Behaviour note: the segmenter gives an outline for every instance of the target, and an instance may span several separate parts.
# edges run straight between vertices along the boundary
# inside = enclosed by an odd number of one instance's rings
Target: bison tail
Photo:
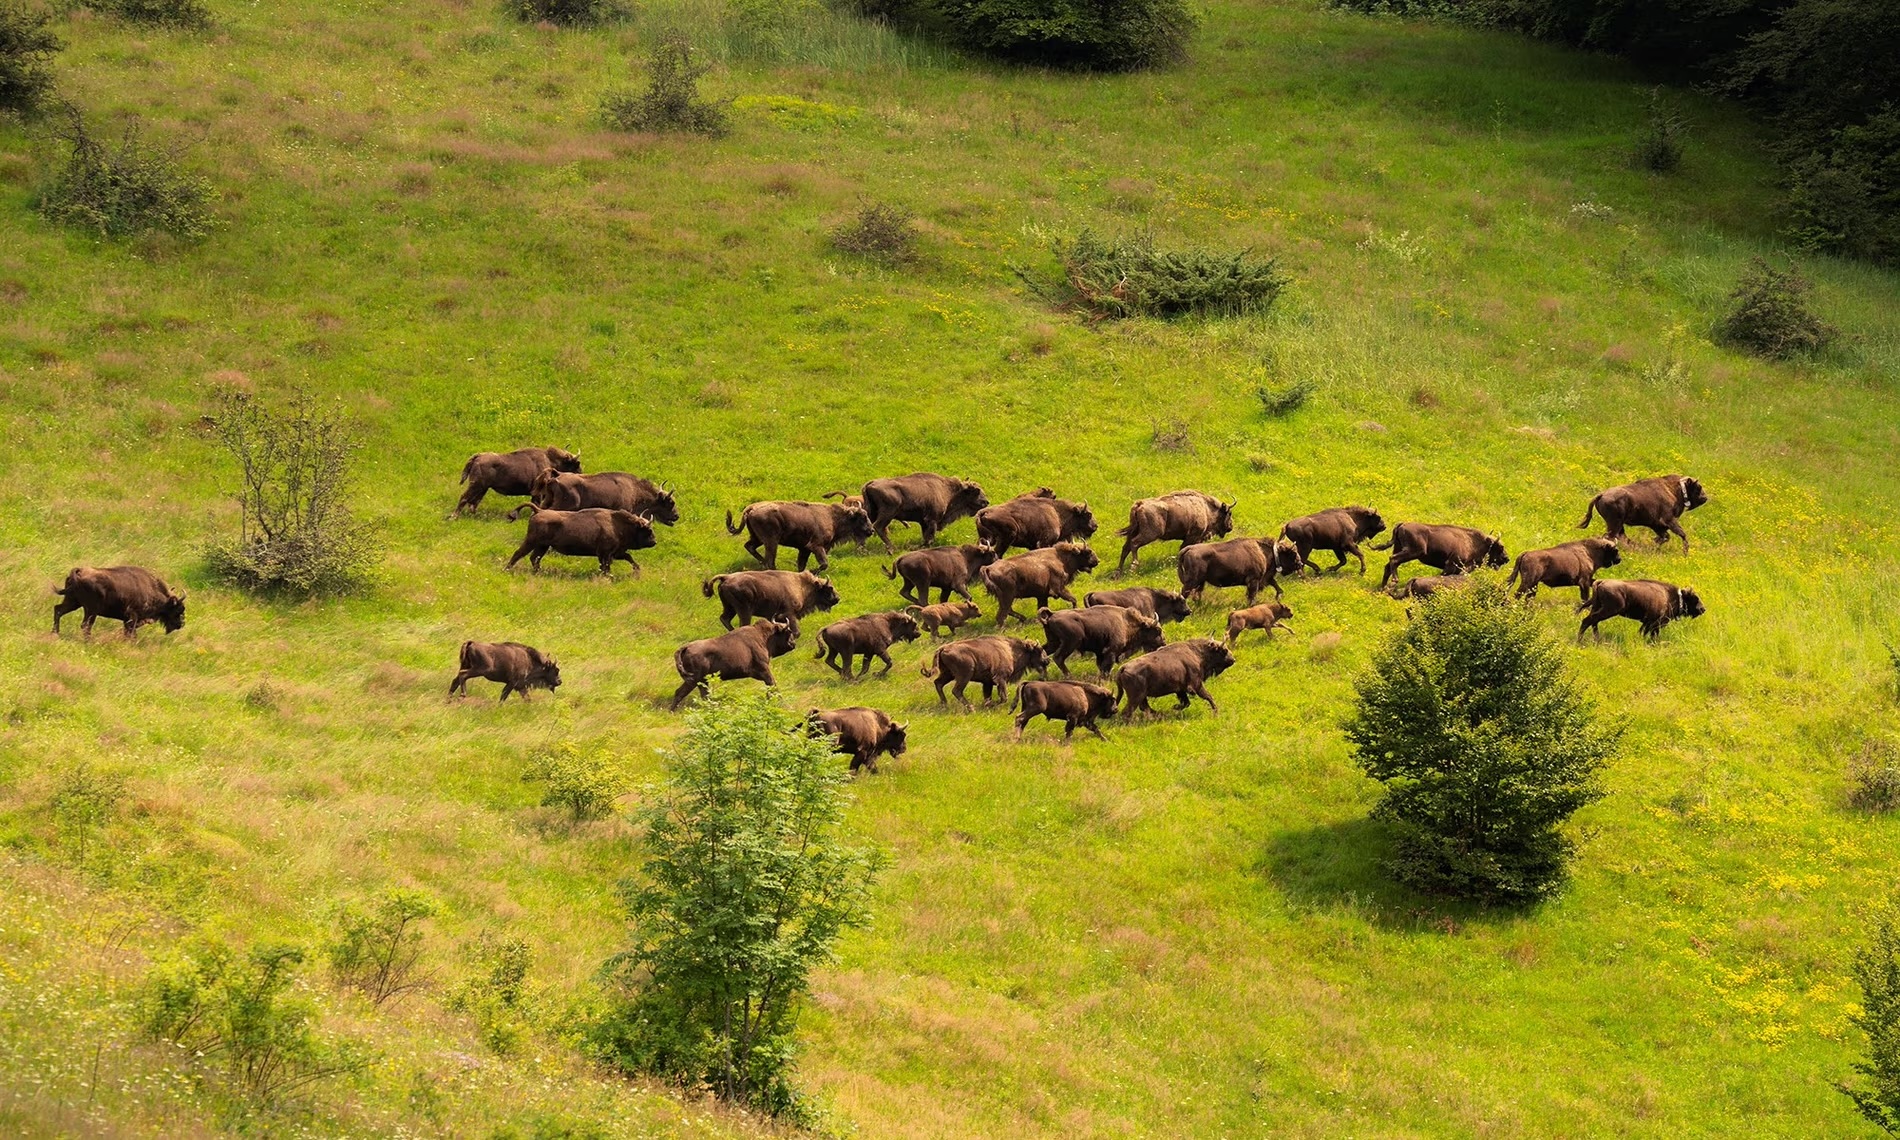
[[[940,652],[934,653],[920,663],[920,674],[925,678],[933,678],[937,672],[936,666]]]
[[[709,598],[713,597],[716,589],[726,575],[720,574],[702,581],[702,596]]]
[[[813,659],[821,660],[825,659],[829,654],[829,650],[826,643],[824,631],[820,630],[813,639],[818,649]]]
[[[739,526],[734,524],[732,512],[728,508],[725,518],[725,523],[728,534],[733,535],[738,535],[744,531],[745,512],[741,512],[741,518]]]
[[[1598,502],[1600,495],[1591,499],[1586,509],[1586,513],[1578,528],[1583,529],[1588,528],[1592,520],[1593,515],[1598,509]]]
[[[476,461],[476,457],[472,455],[465,465],[461,472],[459,482],[465,484],[470,480]]]
[[[1118,529],[1115,533],[1118,537],[1131,537],[1135,534],[1136,528],[1132,519],[1130,523]]]
[[[1382,551],[1390,549],[1393,544],[1393,536],[1389,536],[1385,541],[1381,543],[1369,544],[1368,549],[1376,551]]]
[[[1014,713],[1019,707],[1022,700],[1022,685],[1018,685],[1012,697],[1010,705],[1008,707],[1008,711]]]
[[[1036,613],[1036,620],[1041,624],[1046,625],[1054,616],[1053,611],[1047,606],[1040,606]]]
[[[881,569],[888,579],[894,580],[896,575],[891,565],[887,564],[882,564]]]
[[[458,662],[461,667],[466,668],[470,665],[471,652],[473,644],[472,640],[465,640],[460,647],[458,657]]]

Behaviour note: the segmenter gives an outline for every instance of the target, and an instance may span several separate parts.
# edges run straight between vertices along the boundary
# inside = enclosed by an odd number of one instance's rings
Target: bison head
[[[1046,647],[1023,639],[1014,639],[1019,657],[1025,670],[1034,669],[1046,678],[1050,660]]]
[[[1584,540],[1584,545],[1594,565],[1600,569],[1617,565],[1622,561],[1621,553],[1615,541],[1604,538],[1591,538]]]
[[[884,732],[877,745],[878,750],[883,752],[894,758],[903,755],[907,748],[907,724],[895,723]]]
[[[1055,491],[1045,485],[1034,490],[1022,493],[1017,498],[1022,499],[1039,498],[1046,499],[1055,498]]]
[[[1501,568],[1507,564],[1508,556],[1505,547],[1498,537],[1486,535],[1485,539],[1486,545],[1483,555],[1483,561],[1486,566],[1493,568]]]
[[[656,539],[651,522],[645,517],[623,510],[616,509],[612,513],[612,519],[617,537],[624,542],[629,550],[649,549],[656,545]]]
[[[1163,623],[1185,621],[1190,615],[1190,606],[1186,599],[1178,592],[1170,590],[1157,590],[1152,594],[1158,620]]]
[[[1131,641],[1132,646],[1146,652],[1161,648],[1165,643],[1165,636],[1159,621],[1144,614],[1137,613],[1132,615],[1136,624],[1136,629]]]
[[[1088,712],[1091,717],[1110,717],[1116,708],[1116,700],[1112,691],[1100,685],[1083,683],[1082,687],[1087,696]]]
[[[1094,536],[1098,528],[1096,520],[1091,509],[1085,501],[1076,507],[1068,528],[1076,535],[1085,538]]]
[[[962,548],[962,552],[967,564],[975,570],[995,563],[998,558],[998,554],[994,546],[986,542],[972,544],[965,544]]]
[[[1693,589],[1685,588],[1677,588],[1677,606],[1680,616],[1687,618],[1698,618],[1707,612],[1699,597]]]
[[[581,460],[578,455],[557,447],[548,447],[545,452],[554,471],[565,473],[578,473],[582,471]]]
[[[844,536],[856,542],[860,548],[875,534],[875,528],[869,515],[863,506],[861,498],[853,497],[858,500],[843,505],[841,530]]]
[[[1062,542],[1053,548],[1065,566],[1069,567],[1072,573],[1092,572],[1099,566],[1099,557],[1085,544],[1073,542]]]
[[[557,663],[551,658],[536,653],[523,683],[522,688],[542,688],[552,691],[558,688],[561,683],[560,673]]]
[[[1224,644],[1214,641],[1209,641],[1203,655],[1203,661],[1209,677],[1216,676],[1237,663],[1232,651]]]
[[[916,641],[919,635],[918,625],[915,617],[907,612],[896,612],[889,615],[888,624],[891,634],[895,640],[902,642]]]
[[[953,511],[971,515],[988,507],[990,503],[982,487],[976,483],[957,479],[952,481],[953,488],[950,506]]]
[[[794,650],[797,646],[798,630],[796,623],[772,620],[760,623],[765,631],[765,645],[769,656],[774,657],[782,656]]]
[[[1681,488],[1685,501],[1684,510],[1693,510],[1707,503],[1708,498],[1700,481],[1692,477],[1684,477],[1681,482]]]
[[[1384,532],[1387,526],[1381,515],[1375,510],[1368,508],[1354,507],[1348,509],[1355,522],[1357,533],[1357,540],[1362,541],[1370,539]]]
[[[1214,537],[1224,538],[1233,530],[1233,510],[1236,503],[1232,502],[1221,502],[1216,500],[1215,515],[1211,528]]]
[[[1302,569],[1302,563],[1296,544],[1283,539],[1260,539],[1259,543],[1273,564],[1277,574],[1296,574]]]
[[[839,603],[841,597],[830,579],[813,577],[809,584],[804,612],[809,613],[814,609],[829,611]]]
[[[181,628],[185,620],[185,596],[181,594],[169,594],[156,615],[167,635]]]
[[[673,527],[679,520],[679,515],[674,494],[671,489],[662,489],[654,499],[649,509],[653,521]]]
[[[974,602],[961,601],[954,604],[953,613],[961,620],[973,620],[980,616],[980,609]]]

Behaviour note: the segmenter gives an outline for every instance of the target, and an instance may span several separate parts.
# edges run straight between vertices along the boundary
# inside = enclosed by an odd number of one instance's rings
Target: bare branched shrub
[[[836,249],[891,265],[909,262],[916,258],[918,235],[909,211],[884,203],[873,203],[863,206],[850,220],[831,230],[830,241]]]
[[[49,28],[50,14],[8,0],[0,4],[0,111],[10,111],[25,115],[33,114],[43,107],[53,87],[53,76],[46,63],[65,46]]]
[[[368,582],[381,555],[370,528],[353,518],[346,499],[352,485],[354,456],[361,446],[356,431],[340,407],[297,392],[283,409],[266,407],[249,393],[227,388],[219,393],[214,423],[218,438],[240,465],[241,532],[235,539],[213,541],[206,555],[215,573],[247,589],[308,594],[343,592]]]
[[[326,950],[337,983],[358,989],[376,1005],[427,984],[428,978],[419,966],[423,950],[423,935],[420,924],[435,913],[435,906],[419,892],[399,888],[385,893],[366,908],[347,904],[337,909],[335,935]]]
[[[1730,297],[1732,309],[1716,329],[1721,339],[1758,355],[1779,359],[1816,352],[1835,339],[1839,332],[1810,311],[1806,303],[1813,286],[1797,269],[1778,270],[1759,257],[1753,259]]]
[[[66,159],[39,193],[38,210],[51,221],[108,237],[126,237],[150,231],[164,232],[188,241],[206,237],[216,225],[210,183],[185,172],[178,148],[154,148],[143,143],[136,121],[127,125],[116,147],[107,145],[91,131],[78,109],[68,108],[65,124],[54,135],[69,148]]]
[[[645,92],[626,91],[611,93],[602,102],[602,116],[611,128],[625,131],[693,133],[715,138],[729,131],[729,115],[724,105],[702,99],[698,92],[698,81],[708,68],[693,61],[691,45],[683,35],[674,34],[662,37],[653,49],[649,65],[649,85]]]
[[[1193,448],[1190,427],[1183,421],[1177,419],[1165,422],[1158,422],[1153,425],[1151,440],[1151,446],[1154,450],[1166,452],[1191,452]]]

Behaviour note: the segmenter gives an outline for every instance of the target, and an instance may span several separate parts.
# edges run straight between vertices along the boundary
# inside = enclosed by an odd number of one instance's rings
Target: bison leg
[[[1053,596],[1058,597],[1068,602],[1071,608],[1080,608],[1080,604],[1065,584],[1056,586],[1053,592]],[[1042,603],[1047,605],[1047,597]]]
[[[1345,549],[1358,559],[1359,573],[1362,577],[1367,571],[1364,555],[1357,544],[1349,544]],[[1336,551],[1340,556],[1340,566],[1343,567],[1345,563],[1345,554]]]
[[[1659,640],[1659,636],[1663,623],[1659,621],[1645,621],[1642,626],[1642,634],[1648,641],[1653,643]]]
[[[1118,574],[1127,569],[1132,560],[1134,570],[1138,573],[1139,567],[1138,553],[1143,544],[1137,542],[1131,535],[1125,542],[1119,558],[1117,569]]]
[[[767,687],[776,687],[776,680],[769,661],[762,667],[762,672],[758,679]]]
[[[880,674],[888,674],[894,666],[894,661],[890,655],[888,648],[880,650],[875,655],[882,660],[883,664]],[[864,659],[861,676],[868,674],[870,667],[871,659],[868,654]]]
[[[60,621],[63,615],[82,608],[80,603],[63,599],[55,605],[53,613],[53,632],[57,635],[60,631]]]
[[[687,695],[695,689],[703,686],[704,677],[685,675],[674,695],[669,710],[676,710]]]
[[[512,569],[520,559],[528,555],[534,548],[532,542],[524,541],[520,547],[513,554],[505,565],[504,569]]]
[[[1081,727],[1085,728],[1099,740],[1106,741],[1106,738],[1096,724],[1093,718],[1088,718],[1081,721]]]
[[[776,568],[776,544],[771,544],[769,548],[770,552],[769,556],[762,547],[759,541],[749,535],[747,540],[743,545],[746,552],[757,561],[771,568]]]
[[[1686,554],[1689,548],[1689,543],[1686,533],[1677,520],[1672,520],[1667,523],[1668,530],[1681,538],[1684,551]],[[1664,535],[1659,535],[1659,545],[1666,544],[1668,538]]]
[[[1601,643],[1601,633],[1598,627],[1603,619],[1594,613],[1590,613],[1581,621],[1577,636],[1577,640],[1580,645],[1586,632],[1595,631],[1597,642]]]
[[[473,671],[463,670],[457,673],[449,688],[449,696],[455,696],[459,690],[466,697],[466,685],[468,680],[475,675]]]
[[[1012,740],[1019,743],[1022,739],[1026,723],[1035,716],[1025,707],[1014,717],[1014,726],[1012,734]]]
[[[504,704],[510,694],[515,691],[512,682],[504,680],[499,702]],[[527,700],[525,690],[522,695],[523,701]]]
[[[1010,617],[1016,617],[1013,611],[1013,596],[1001,595],[998,598],[998,612],[996,622],[997,628],[1002,628]]]
[[[966,694],[966,688],[969,683],[969,678],[958,677],[956,680],[952,690],[953,695],[957,698],[966,711],[970,710],[971,703]]]
[[[798,552],[796,563],[796,569],[802,572],[807,569],[812,553],[812,549],[800,546],[795,548]],[[821,561],[820,572],[824,569]]]
[[[95,622],[99,615],[94,609],[86,608],[82,622],[82,633],[85,639],[90,640]]]
[[[940,675],[935,681],[936,693],[939,699],[940,705],[947,705],[944,689],[951,679],[948,675]]]
[[[478,508],[488,489],[486,485],[479,483],[472,483],[463,491],[456,508],[457,515],[466,512],[472,513]]]
[[[551,548],[544,546],[535,549],[530,555],[531,572],[538,574],[543,560]]]
[[[996,686],[993,679],[985,679],[978,682],[982,690],[983,702],[986,706],[993,703]]]
[[[1413,559],[1407,557],[1403,557],[1395,552],[1388,560],[1379,587],[1382,591],[1388,586],[1400,567]]]
[[[1592,595],[1594,578],[1593,572],[1586,572],[1579,580],[1577,584],[1580,592],[1580,601],[1588,603]]]
[[[122,634],[128,641],[135,638],[138,630],[143,623],[141,619],[134,617],[128,617],[123,620]]]
[[[1218,712],[1218,707],[1213,699],[1206,690],[1203,682],[1196,680],[1191,687],[1193,694],[1206,701],[1212,711]],[[1187,699],[1183,696],[1183,708],[1188,704]]]

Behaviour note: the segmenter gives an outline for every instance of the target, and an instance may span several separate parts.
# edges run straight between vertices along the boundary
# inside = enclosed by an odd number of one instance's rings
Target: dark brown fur
[[[854,775],[864,766],[874,775],[878,773],[877,756],[881,754],[896,758],[907,751],[907,725],[897,723],[881,710],[857,706],[832,710],[810,709],[807,723],[815,735],[833,738],[836,753],[853,756],[849,769]]]
[[[1580,590],[1580,598],[1588,601],[1596,572],[1621,563],[1621,555],[1615,542],[1606,538],[1589,538],[1544,549],[1521,552],[1505,585],[1517,582],[1519,597],[1532,597],[1540,585],[1555,588],[1574,586]]]
[[[994,548],[1000,557],[1013,546],[1034,550],[1092,537],[1098,526],[1087,503],[1060,499],[1044,488],[983,509],[975,515],[979,539]]]
[[[923,546],[932,545],[941,530],[960,519],[973,516],[988,506],[989,501],[981,486],[973,482],[921,471],[907,476],[873,480],[863,485],[861,499],[876,534],[888,551],[895,551],[887,532],[892,522],[915,523],[921,528]]]
[[[1595,631],[1597,641],[1601,641],[1600,623],[1612,618],[1627,617],[1639,622],[1643,636],[1653,642],[1657,640],[1663,627],[1679,618],[1698,618],[1707,611],[1694,590],[1655,580],[1606,580],[1597,583],[1589,599],[1579,604],[1578,611],[1588,611],[1579,627],[1578,640],[1587,632]]]
[[[1390,541],[1372,546],[1374,550],[1392,550],[1379,585],[1385,589],[1402,565],[1415,561],[1447,573],[1463,573],[1483,566],[1497,568],[1506,565],[1508,556],[1500,539],[1473,528],[1453,525],[1402,522],[1394,528]]]
[[[1033,668],[1046,677],[1048,658],[1043,647],[1024,639],[993,635],[949,643],[937,651],[919,670],[927,678],[935,678],[935,688],[941,704],[946,704],[945,686],[954,684],[953,693],[966,708],[971,706],[964,689],[972,682],[980,684],[986,705],[991,701],[993,689],[1000,696],[1006,696],[1009,685],[1021,679],[1026,671]]]
[[[1019,686],[1011,708],[1017,710],[1014,722],[1013,740],[1021,741],[1026,723],[1038,716],[1065,723],[1064,741],[1071,739],[1077,727],[1085,728],[1099,739],[1105,739],[1096,722],[1101,718],[1113,715],[1116,704],[1115,694],[1105,686],[1072,681],[1027,681]]]
[[[472,678],[478,677],[503,684],[500,700],[504,702],[511,693],[518,692],[524,702],[529,700],[528,690],[543,687],[551,692],[561,684],[558,666],[554,660],[535,648],[518,643],[487,643],[465,640],[459,651],[459,670],[448,689],[451,697],[459,692],[466,696],[466,684]]]
[[[1155,618],[1163,624],[1183,621],[1190,616],[1191,610],[1188,601],[1177,591],[1147,587],[1132,587],[1115,590],[1092,591],[1084,595],[1084,607],[1112,605],[1133,609]]]
[[[507,453],[480,452],[469,459],[462,470],[460,482],[466,485],[456,508],[457,513],[476,510],[484,496],[491,490],[498,494],[525,496],[531,494],[535,478],[544,470],[573,473],[582,471],[579,456],[557,447],[521,449]]]
[[[1072,606],[1079,605],[1067,587],[1076,576],[1093,570],[1098,564],[1097,556],[1083,544],[1065,542],[1049,548],[1034,550],[984,567],[980,572],[982,582],[998,603],[997,626],[1002,627],[1009,617],[1023,618],[1013,612],[1013,602],[1019,598],[1035,598],[1040,606],[1047,607],[1050,597],[1060,597]]]
[[[1173,644],[1124,664],[1116,674],[1116,699],[1126,696],[1125,716],[1150,711],[1148,701],[1153,697],[1173,694],[1179,699],[1178,708],[1185,709],[1190,705],[1190,696],[1199,696],[1217,713],[1217,706],[1205,688],[1205,682],[1235,664],[1234,654],[1226,645],[1212,639],[1200,638]]]
[[[652,548],[656,541],[651,523],[646,518],[621,511],[593,508],[577,511],[544,511],[529,507],[532,512],[523,542],[505,565],[511,569],[524,555],[529,557],[532,570],[538,573],[543,557],[549,553],[598,559],[601,574],[610,574],[613,561],[624,560],[637,572],[639,568],[629,551]]]
[[[953,591],[967,601],[973,601],[968,587],[984,567],[996,562],[999,555],[987,544],[974,543],[908,552],[883,569],[887,578],[904,579],[899,594],[914,604],[923,605],[929,603],[929,591],[934,588],[940,591],[939,602],[948,602]]]
[[[745,626],[713,638],[697,640],[680,647],[674,655],[674,666],[682,680],[670,707],[676,710],[687,695],[714,676],[722,680],[755,679],[770,687],[776,684],[770,659],[790,653],[797,645],[797,628],[789,623],[767,621]]]
[[[831,580],[805,571],[764,570],[735,572],[715,576],[702,582],[702,596],[711,597],[717,594],[722,604],[721,623],[727,629],[733,628],[735,617],[740,625],[750,624],[755,617],[789,622],[796,630],[800,619],[818,610],[830,611],[841,599]]]
[[[888,651],[893,643],[915,641],[918,637],[917,620],[910,614],[900,610],[851,618],[830,624],[820,630],[816,636],[818,647],[817,657],[844,677],[849,678],[853,658],[861,655],[863,660],[859,676],[868,675],[873,657],[883,661],[882,673],[888,673],[894,664]]]
[[[1184,597],[1199,601],[1206,588],[1245,587],[1247,604],[1254,604],[1261,589],[1271,587],[1278,598],[1284,593],[1277,580],[1280,574],[1296,572],[1299,568],[1297,553],[1292,544],[1271,538],[1239,538],[1217,543],[1194,544],[1183,548],[1176,566]]]
[[[1138,569],[1140,549],[1150,544],[1166,541],[1180,541],[1184,546],[1226,537],[1233,528],[1232,509],[1234,505],[1197,491],[1177,491],[1161,496],[1139,500],[1131,506],[1129,523],[1117,533],[1125,538],[1118,565],[1118,571],[1132,564]]]
[[[1281,537],[1295,546],[1301,566],[1319,572],[1320,568],[1310,559],[1313,552],[1323,550],[1334,553],[1338,561],[1331,571],[1337,571],[1345,566],[1349,555],[1358,560],[1361,576],[1366,572],[1365,557],[1359,545],[1385,531],[1385,523],[1377,511],[1361,506],[1348,506],[1330,509],[1291,520],[1282,527]]]
[[[1036,618],[1044,626],[1046,646],[1052,661],[1066,678],[1069,674],[1067,659],[1078,652],[1095,656],[1099,672],[1106,675],[1121,661],[1138,653],[1156,650],[1166,643],[1159,621],[1135,610],[1111,605],[1054,612],[1046,608],[1039,610]]]
[[[1427,598],[1443,590],[1463,588],[1473,580],[1466,574],[1444,574],[1435,576],[1422,576],[1398,582],[1387,591],[1390,596],[1401,599],[1414,598]]]
[[[1588,528],[1593,512],[1603,518],[1608,539],[1621,540],[1627,527],[1643,527],[1653,531],[1658,545],[1665,544],[1671,532],[1681,538],[1686,553],[1689,541],[1680,524],[1682,514],[1706,504],[1708,498],[1699,480],[1681,475],[1667,475],[1642,480],[1606,490],[1591,500],[1579,528]]]
[[[678,522],[679,517],[673,492],[645,479],[621,472],[605,472],[585,475],[545,469],[536,476],[530,492],[530,502],[540,509],[570,511],[592,508],[615,509],[646,517],[656,523],[672,526]],[[512,521],[526,508],[518,506],[505,516]]]
[[[168,635],[184,625],[185,594],[174,594],[165,583],[149,570],[131,565],[106,568],[74,568],[54,593],[62,598],[53,609],[53,632],[58,634],[62,615],[83,609],[82,634],[89,639],[96,619],[121,620],[125,637],[134,638],[140,626],[153,621],[159,622]]]
[[[777,549],[782,545],[798,550],[797,569],[804,570],[815,555],[820,572],[828,568],[828,552],[841,541],[862,543],[874,534],[871,521],[862,504],[850,498],[842,502],[776,501],[753,503],[743,510],[736,525],[729,510],[725,522],[729,534],[747,533],[746,552],[769,568],[776,568]]]

